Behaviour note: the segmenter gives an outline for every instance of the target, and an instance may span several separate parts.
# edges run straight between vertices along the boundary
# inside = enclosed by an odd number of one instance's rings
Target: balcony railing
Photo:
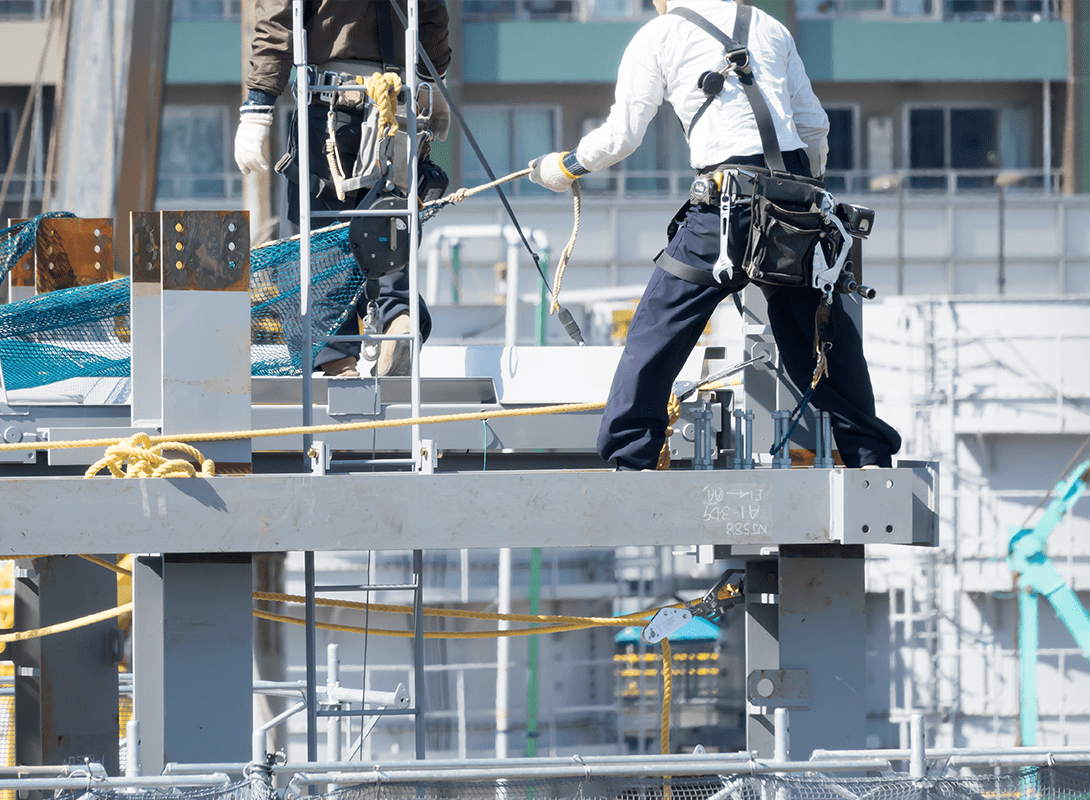
[[[796,0],[796,13],[799,18],[856,18],[886,20],[933,19],[979,21],[993,20],[1036,21],[1059,18],[1059,0]],[[462,9],[463,18],[470,22],[495,22],[519,20],[627,20],[649,18],[655,14],[650,0],[463,0]]]
[[[798,18],[852,18],[900,20],[929,19],[979,21],[1001,20],[1012,21],[1038,21],[1059,18],[1059,0],[797,0],[796,9]]]
[[[1056,193],[1062,191],[1061,171],[959,169],[955,170],[903,170],[880,174],[863,170],[829,170],[824,179],[830,192],[840,195],[854,195],[875,192],[893,192],[899,188],[908,193],[953,195],[979,193],[997,194],[1002,188],[1011,192]],[[580,183],[584,193],[616,198],[675,198],[680,201],[687,199],[694,174],[688,170],[670,170],[648,171],[619,169],[602,171],[582,178]]]

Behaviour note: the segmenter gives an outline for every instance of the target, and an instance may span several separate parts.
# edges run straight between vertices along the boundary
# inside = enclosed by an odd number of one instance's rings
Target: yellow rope
[[[484,639],[514,637],[548,633],[568,632],[606,626],[602,623],[573,623],[523,629],[502,629],[486,631],[423,631],[423,637],[430,639]],[[316,622],[315,626],[322,629],[350,633],[371,634],[401,638],[410,638],[415,635],[413,631],[399,630]],[[286,615],[281,615],[255,609],[253,616],[271,621],[305,625],[305,620]],[[624,628],[635,624],[642,627],[640,622],[623,624]],[[647,621],[641,621],[644,626]]]
[[[379,138],[393,137],[399,131],[399,126],[396,120],[397,96],[402,86],[401,78],[395,73],[375,73],[368,77],[364,83],[367,94],[375,104],[379,112]]]
[[[119,565],[93,555],[85,554],[79,556],[79,557],[110,570],[120,575],[132,578],[132,571]]]
[[[669,470],[671,458],[669,440],[673,433],[673,426],[680,418],[681,405],[679,399],[672,391],[667,405],[668,421],[668,425],[665,432],[665,440],[660,452],[656,469],[659,470]]]
[[[33,630],[23,631],[0,635],[0,643],[6,643],[31,639],[71,630],[119,616],[132,610],[132,603],[128,602],[113,609],[109,609],[66,622]]]
[[[602,626],[617,625],[621,626],[640,625],[643,618],[654,615],[660,608],[654,608],[615,617],[580,617],[549,615],[527,615],[469,611],[450,609],[423,608],[424,616],[532,623],[586,624]],[[314,603],[318,606],[372,611],[386,613],[413,613],[412,605],[396,605],[316,598]],[[255,600],[293,603],[300,604],[305,602],[305,597],[301,596],[269,592],[255,591],[252,596]],[[683,607],[685,603],[677,603],[674,607]]]
[[[167,437],[156,437],[156,441],[167,439],[155,445],[147,434],[142,432],[134,435],[124,442],[110,446],[102,459],[94,463],[85,473],[84,477],[89,479],[95,476],[104,468],[108,468],[113,477],[195,477],[197,473],[194,465],[183,459],[168,459],[161,454],[166,451],[177,451],[191,456],[201,465],[201,477],[213,477],[215,473],[215,464],[203,456],[196,448],[178,441],[172,441]]]
[[[550,315],[560,309],[559,296],[564,272],[574,248],[580,225],[581,201],[581,192],[578,181],[574,181],[571,187],[574,197],[574,218],[573,229],[569,239],[559,258],[554,282],[553,299],[550,309]]]
[[[661,639],[662,655],[663,698],[662,705],[660,741],[660,750],[662,754],[670,754],[670,708],[672,700],[672,663],[671,650],[667,638]],[[664,780],[668,780],[669,776],[664,776]]]
[[[544,415],[599,410],[605,407],[605,402],[595,402],[517,409],[504,409],[456,414],[427,416],[403,419],[379,420],[351,423],[330,424],[244,431],[216,432],[149,436],[148,440],[151,444],[231,440],[296,435],[310,433],[344,432],[357,430],[378,429],[468,421],[477,421],[513,417]],[[47,450],[107,446],[118,444],[119,438],[106,438],[54,442],[8,443],[0,444],[0,452],[12,450]]]

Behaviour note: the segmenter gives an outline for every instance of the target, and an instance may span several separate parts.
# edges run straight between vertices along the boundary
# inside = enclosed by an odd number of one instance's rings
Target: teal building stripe
[[[241,57],[241,35],[239,23],[219,22],[176,22],[172,24],[166,78],[167,84],[220,84],[227,83],[241,85],[242,76]]]

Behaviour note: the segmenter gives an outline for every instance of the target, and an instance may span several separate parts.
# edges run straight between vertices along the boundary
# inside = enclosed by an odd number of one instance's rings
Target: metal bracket
[[[778,669],[776,670],[752,670],[747,678],[747,699],[754,705],[777,708],[800,708],[804,709],[809,707],[809,675],[806,669]]]

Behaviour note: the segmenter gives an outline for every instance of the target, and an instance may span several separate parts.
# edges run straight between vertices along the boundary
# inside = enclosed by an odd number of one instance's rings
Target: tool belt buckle
[[[342,78],[340,73],[329,71],[324,71],[320,73],[321,80],[320,85],[324,86],[339,87],[342,83]],[[334,91],[325,91],[319,93],[319,99],[323,102],[331,106],[335,105],[338,93]]]

